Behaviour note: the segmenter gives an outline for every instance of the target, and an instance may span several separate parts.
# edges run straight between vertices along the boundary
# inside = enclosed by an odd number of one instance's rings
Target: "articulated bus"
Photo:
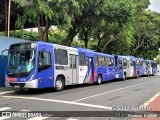
[[[43,42],[30,42],[26,43],[20,43],[11,45],[8,52],[8,60],[6,76],[6,87],[23,88],[45,88],[54,87],[56,91],[60,91],[67,85],[79,84],[90,83],[95,83],[100,84],[104,81],[111,80],[115,79],[115,71],[114,56],[100,53],[90,50],[82,48],[75,48]]]

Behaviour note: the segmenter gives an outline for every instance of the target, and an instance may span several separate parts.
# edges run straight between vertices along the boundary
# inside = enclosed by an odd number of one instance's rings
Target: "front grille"
[[[12,85],[12,87],[17,86],[24,87],[25,85],[25,83],[9,83],[11,87]]]

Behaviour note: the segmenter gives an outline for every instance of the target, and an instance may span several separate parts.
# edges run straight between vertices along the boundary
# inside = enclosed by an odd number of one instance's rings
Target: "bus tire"
[[[126,79],[126,73],[123,74],[123,79],[121,80],[125,81]]]
[[[102,76],[100,75],[98,75],[97,85],[98,83],[98,85],[102,84]]]
[[[55,84],[55,88],[54,88],[56,92],[62,91],[64,88],[64,81],[62,77],[57,77]]]

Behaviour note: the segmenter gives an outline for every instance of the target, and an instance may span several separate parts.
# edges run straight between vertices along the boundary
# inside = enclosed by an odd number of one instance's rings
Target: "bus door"
[[[126,69],[126,77],[130,77],[130,60],[128,58],[126,61],[127,64]]]
[[[151,62],[148,63],[149,74],[152,74],[152,71]]]
[[[133,64],[133,73],[134,77],[135,77],[137,73],[136,70],[136,61],[134,59]]]
[[[94,81],[93,77],[94,78],[93,74],[94,76],[94,70],[93,57],[88,57],[87,55],[87,66],[88,70],[87,68],[87,74],[86,81],[84,82],[89,83],[93,83]]]
[[[70,67],[69,72],[70,76],[69,74],[70,78],[71,82],[72,80],[72,84],[77,84],[78,82],[78,78],[77,75],[78,77],[77,73],[78,75],[77,69],[78,71],[78,67],[77,64],[78,66],[77,62],[78,64],[78,59],[77,55],[71,54],[69,55],[69,59]]]
[[[130,59],[130,68],[129,66],[130,70],[130,77],[134,77],[134,70],[133,61],[134,60]]]
[[[38,62],[37,67],[38,65],[37,74],[35,77],[38,79],[38,86],[39,88],[52,87],[54,86],[54,69],[53,65],[54,61],[53,56],[53,47],[47,46],[40,46],[38,50]]]

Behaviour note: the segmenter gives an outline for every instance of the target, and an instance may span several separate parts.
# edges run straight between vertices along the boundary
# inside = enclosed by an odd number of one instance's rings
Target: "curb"
[[[151,98],[139,107],[139,108],[143,107],[141,108],[146,107],[144,108],[148,107],[153,107],[151,106],[149,106],[153,103],[154,103],[155,100],[158,100],[156,99],[160,97],[160,92],[158,93]],[[154,117],[154,113],[152,117],[152,113],[150,117],[140,117],[142,116],[138,117],[135,117],[130,120],[160,120],[160,117],[158,116]],[[151,109],[149,112],[152,112],[152,108]],[[153,109],[153,111],[154,111],[154,110]]]
[[[139,107],[146,107],[151,103],[158,97],[160,96],[160,92],[158,93],[151,98],[142,105]]]
[[[0,96],[3,95],[9,94],[10,93],[14,93],[16,91],[3,91],[5,92],[0,92]]]

